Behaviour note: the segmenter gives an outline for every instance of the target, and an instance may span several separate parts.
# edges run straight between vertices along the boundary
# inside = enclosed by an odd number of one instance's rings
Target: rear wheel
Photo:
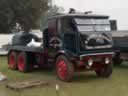
[[[9,65],[9,68],[13,70],[16,70],[17,68],[17,53],[15,51],[11,51],[10,53],[9,51],[8,58],[9,63],[8,61]]]
[[[107,65],[104,64],[101,68],[95,71],[97,75],[97,76],[104,77],[108,77],[112,74],[113,64],[105,64]]]
[[[68,82],[71,81],[71,80],[73,76],[74,71],[74,67],[73,64],[64,56],[62,55],[58,57],[56,61],[56,71],[57,75],[60,80]]]
[[[33,58],[31,58],[31,57],[28,53],[22,52],[20,54],[19,52],[18,59],[18,70],[21,72],[27,72],[32,71],[33,66],[32,62],[33,64],[32,60],[33,62]]]

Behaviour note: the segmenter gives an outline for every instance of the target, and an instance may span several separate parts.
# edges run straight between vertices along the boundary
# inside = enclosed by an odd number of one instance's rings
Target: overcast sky
[[[63,7],[66,13],[67,11],[68,13],[69,8],[75,8],[76,10],[83,11],[83,12],[86,11],[93,11],[93,13],[102,14],[109,15],[110,17],[110,19],[116,19],[118,22],[118,29],[121,30],[128,30],[128,22],[127,24],[128,16],[128,1],[126,0],[54,0],[54,2],[58,5]]]

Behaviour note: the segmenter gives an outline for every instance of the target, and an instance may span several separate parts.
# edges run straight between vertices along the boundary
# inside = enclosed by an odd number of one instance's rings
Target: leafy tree
[[[48,17],[55,15],[59,13],[61,13],[65,10],[61,7],[56,5],[50,5],[50,7],[48,11],[45,13],[47,14],[43,14],[41,20],[40,19],[41,23],[41,28],[43,31],[46,27],[47,29],[48,24],[46,23],[48,23],[47,19],[48,21]]]
[[[31,29],[31,28],[35,28],[40,26],[35,25],[38,23],[36,23],[38,19],[39,19],[42,14],[43,14],[48,10],[49,6],[48,5],[50,1],[51,3],[51,0],[1,0],[0,7],[0,32],[2,33],[6,33],[11,31],[17,24],[17,23],[21,25],[21,29],[22,28],[27,31]]]

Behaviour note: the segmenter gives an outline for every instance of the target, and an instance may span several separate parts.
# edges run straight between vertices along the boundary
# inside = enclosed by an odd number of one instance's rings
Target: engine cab
[[[50,53],[54,56],[60,52],[67,52],[76,56],[80,57],[84,55],[93,54],[107,53],[112,52],[112,38],[110,24],[109,20],[109,16],[100,15],[78,14],[62,14],[64,15],[59,15],[49,18],[48,23],[48,30],[46,38],[44,37],[45,45],[47,45],[46,48],[49,49]]]

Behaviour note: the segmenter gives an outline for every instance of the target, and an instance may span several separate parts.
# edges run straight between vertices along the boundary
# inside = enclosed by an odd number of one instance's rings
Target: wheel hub
[[[23,71],[24,67],[24,61],[23,56],[20,55],[18,61],[18,67],[20,71]]]
[[[65,78],[67,74],[67,69],[68,71],[67,66],[64,61],[65,60],[60,60],[58,63],[58,73],[61,78]]]

